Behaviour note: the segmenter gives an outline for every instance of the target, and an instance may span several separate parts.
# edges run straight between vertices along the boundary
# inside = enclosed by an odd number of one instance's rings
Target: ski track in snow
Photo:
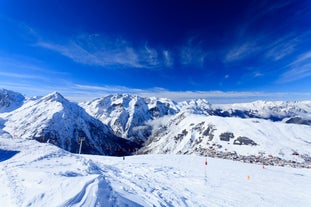
[[[49,144],[38,143],[32,140],[10,139],[0,138],[0,200],[1,206],[127,206],[212,206],[311,206],[311,170],[269,166],[264,169],[259,165],[248,164],[226,160],[207,158],[208,165],[205,165],[205,158],[191,155],[145,155],[125,157],[115,157],[72,154]]]
[[[209,166],[203,166],[203,157],[189,156],[169,156],[153,155],[152,157],[148,156],[127,157],[124,161],[119,158],[112,158],[106,159],[102,157],[92,157],[101,168],[106,169],[106,174],[111,179],[111,184],[115,190],[130,197],[133,195],[140,195],[145,202],[144,206],[252,206],[291,206],[290,204],[297,206],[308,206],[305,199],[310,199],[311,197],[303,193],[297,193],[297,189],[301,189],[300,185],[304,185],[304,173],[299,175],[290,171],[294,169],[287,168],[289,172],[283,172],[286,168],[270,167],[263,169],[258,165],[249,165],[241,163],[223,160],[211,159]],[[307,181],[310,185],[310,170],[300,169],[309,173]],[[279,176],[285,173],[285,177]],[[292,184],[297,180],[298,184]],[[280,192],[285,189],[287,192]],[[250,176],[250,181],[246,178]],[[108,161],[109,166],[106,166]]]

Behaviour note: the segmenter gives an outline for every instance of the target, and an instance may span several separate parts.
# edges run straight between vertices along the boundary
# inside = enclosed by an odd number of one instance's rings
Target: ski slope
[[[191,155],[145,155],[126,157],[115,157],[72,154],[47,143],[39,143],[33,140],[0,138],[0,200],[1,206],[104,206],[234,206],[311,206],[311,169],[280,167],[267,167],[263,170],[261,165],[249,164],[227,160],[207,158]]]

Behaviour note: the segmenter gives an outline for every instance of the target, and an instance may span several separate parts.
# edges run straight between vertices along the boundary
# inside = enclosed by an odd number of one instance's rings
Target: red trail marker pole
[[[207,182],[207,176],[206,169],[208,164],[207,159],[207,157],[205,157],[205,162],[204,163],[205,167],[204,168],[205,182]]]

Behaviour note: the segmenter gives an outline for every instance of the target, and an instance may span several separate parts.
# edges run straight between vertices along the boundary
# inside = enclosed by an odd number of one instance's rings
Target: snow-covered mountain
[[[179,110],[176,103],[170,100],[162,98],[145,98],[137,96],[122,94],[124,95],[110,95],[102,98],[96,99],[90,102],[80,104],[87,112],[104,123],[110,126],[113,130],[116,135],[125,138],[138,141],[145,141],[150,134],[151,128],[145,124],[147,121],[156,119],[160,117],[177,113]]]
[[[165,117],[148,122],[153,129],[152,134],[146,144],[139,152],[144,153],[195,154],[221,157],[229,159],[237,159],[252,162],[266,162],[272,164],[276,164],[285,165],[284,160],[291,160],[303,163],[311,167],[311,127],[306,125],[291,124],[256,118],[243,119],[236,117],[232,117],[210,116],[194,114],[187,111],[182,111],[175,115]],[[277,163],[280,158],[282,162]]]
[[[203,99],[197,99],[195,100],[191,100],[187,101],[179,102],[177,106],[180,112],[181,111],[186,111],[191,113],[192,114],[196,114],[207,115],[212,115],[213,113],[213,107],[207,100]]]
[[[231,117],[233,116],[243,118],[259,118],[268,119],[274,121],[283,121],[289,123],[293,123],[311,125],[311,101],[291,102],[277,101],[273,102],[269,101],[254,101],[256,102],[235,104],[217,105],[213,106],[213,115],[216,115],[226,117]]]
[[[78,105],[69,101],[57,92],[41,98],[26,99],[18,93],[2,90],[2,103],[10,103],[1,105],[3,110],[0,114],[0,134],[7,137],[33,138],[43,142],[49,141],[71,152],[78,152],[79,137],[86,137],[82,151],[86,153],[121,155],[123,150],[132,151],[144,143],[141,153],[162,153],[197,154],[238,159],[247,159],[243,156],[254,156],[251,161],[269,157],[287,160],[306,161],[310,164],[311,110],[311,101],[295,102],[269,102],[259,101],[241,104],[213,105],[204,99],[193,100],[176,103],[168,99],[156,98],[147,98],[131,95],[111,95]]]
[[[0,89],[0,113],[9,112],[14,110],[18,108],[23,105],[25,98],[22,94],[8,90],[4,89]]]
[[[4,131],[10,133],[12,137],[27,138],[33,138],[44,143],[48,141],[62,148],[71,152],[78,152],[80,138],[85,138],[82,149],[82,153],[101,154],[112,154],[117,155],[126,154],[131,145],[130,141],[115,136],[110,128],[91,116],[82,108],[76,104],[68,101],[60,94],[55,92],[37,100],[29,100],[21,107],[9,113],[2,114],[2,123]]]
[[[178,103],[177,107],[182,111],[187,111],[193,114],[198,114],[211,115],[223,117],[255,118],[265,119],[273,121],[282,121],[288,123],[293,123],[300,124],[311,125],[311,101],[292,102],[278,101],[273,102],[269,101],[257,101],[249,103],[229,104],[219,104],[211,105],[207,100],[203,99],[194,100],[186,101]]]

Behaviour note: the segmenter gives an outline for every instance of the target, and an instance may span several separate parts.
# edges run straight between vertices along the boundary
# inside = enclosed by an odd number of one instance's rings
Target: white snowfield
[[[126,157],[115,157],[72,154],[49,144],[41,143],[32,140],[5,138],[0,138],[0,205],[5,207],[42,206],[166,206],[269,206],[311,206],[311,170],[301,168],[273,167],[269,166],[264,169],[260,165],[248,164],[227,160],[207,158],[191,155],[146,155]]]

